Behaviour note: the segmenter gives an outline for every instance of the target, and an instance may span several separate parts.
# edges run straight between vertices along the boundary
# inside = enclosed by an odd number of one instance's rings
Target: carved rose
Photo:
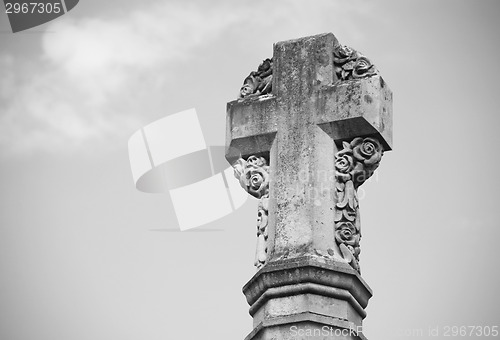
[[[343,221],[336,224],[336,228],[335,235],[336,240],[339,244],[342,243],[356,248],[359,244],[360,235],[357,232],[355,226],[350,222]]]
[[[376,72],[374,66],[366,57],[362,56],[361,57],[357,59],[355,64],[354,65],[353,69],[352,74],[354,78],[361,78],[370,76],[375,74]]]
[[[343,142],[343,149],[336,153],[335,158],[335,162],[336,176],[341,182],[345,182],[351,179],[351,172],[354,168],[356,164],[353,158],[352,150],[350,144],[346,142]]]
[[[365,56],[348,46],[340,45],[334,49],[334,58],[335,72],[339,80],[349,80],[367,77],[377,74],[377,71],[374,65]]]
[[[345,62],[354,54],[354,50],[349,47],[344,45],[339,45],[334,51],[335,62],[340,64]]]
[[[263,60],[263,61],[258,67],[257,74],[258,72],[259,76],[263,77],[263,73],[271,70],[272,66],[272,59],[266,58],[268,59]]]
[[[268,171],[269,167],[265,158],[263,157],[250,156],[247,160],[240,158],[233,165],[234,173],[235,177],[239,180],[242,187],[249,193],[256,198],[260,198],[268,193],[269,185],[269,175]]]
[[[338,152],[335,156],[335,161],[336,177],[343,182],[348,181],[351,177],[350,172],[354,169],[355,163],[352,156],[352,150],[349,143],[343,142],[344,149]]]
[[[265,59],[259,66],[257,71],[252,71],[245,79],[239,93],[238,98],[241,99],[258,96],[266,94],[270,94],[272,91],[272,81],[273,63],[272,59]]]
[[[381,159],[383,152],[382,146],[378,140],[369,137],[364,139],[360,137],[354,139],[351,143],[354,158],[359,161],[369,166],[377,164]]]
[[[354,164],[352,154],[346,153],[338,155],[338,156],[335,161],[335,167],[337,171],[344,174],[347,174],[354,169]]]
[[[336,230],[336,240],[340,243],[355,244],[355,234],[356,236],[354,225],[350,222],[342,222],[337,225]]]
[[[250,84],[245,84],[240,88],[239,98],[244,98],[254,93],[254,86]]]
[[[240,183],[251,195],[255,197],[260,198],[268,192],[269,180],[268,168],[266,160],[262,157],[251,156],[246,160],[242,175],[240,177]]]
[[[248,157],[247,161],[246,161],[249,166],[252,166],[259,167],[267,165],[267,162],[264,157],[258,157],[253,155],[249,157]]]
[[[363,183],[372,175],[374,170],[378,167],[380,161],[383,154],[383,147],[377,139],[368,137],[364,139],[359,137],[351,141],[351,143],[343,142],[343,149],[336,153],[335,158],[335,177],[339,180],[339,184],[337,186],[337,192],[339,192],[339,199],[342,201],[344,190],[344,184],[352,180],[356,189],[358,187]]]
[[[248,182],[248,192],[252,195],[258,198],[265,194],[269,184],[267,172],[260,168],[253,168],[248,171],[246,175]]]

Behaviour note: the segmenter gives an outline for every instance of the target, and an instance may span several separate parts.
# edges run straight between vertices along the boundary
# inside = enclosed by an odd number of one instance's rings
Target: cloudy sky
[[[256,201],[249,201],[236,212],[190,232],[179,232],[170,196],[140,193],[133,186],[126,141],[137,130],[155,120],[192,107],[197,110],[208,145],[224,145],[226,102],[234,99],[245,76],[272,53],[273,42],[332,31],[340,41],[366,54],[376,65],[394,93],[394,151],[385,155],[376,178],[363,186],[361,205],[363,232],[361,263],[364,277],[374,291],[364,326],[368,338],[400,339],[413,331],[423,330],[425,340],[428,328],[451,326],[500,326],[500,273],[498,240],[500,236],[499,182],[496,172],[500,165],[495,147],[500,145],[498,100],[500,8],[498,1],[278,1],[272,2],[82,0],[72,11],[54,21],[25,32],[11,34],[5,13],[0,13],[0,285],[0,338],[9,340],[192,339],[243,339],[251,330],[251,320],[241,288],[254,273]]]

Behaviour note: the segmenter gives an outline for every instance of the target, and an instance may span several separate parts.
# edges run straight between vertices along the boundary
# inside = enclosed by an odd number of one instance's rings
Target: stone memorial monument
[[[371,289],[362,278],[359,265],[361,229],[357,190],[373,173],[380,163],[383,153],[392,149],[392,92],[369,59],[358,52],[339,43],[332,33],[275,43],[273,58],[264,60],[260,66],[245,79],[238,99],[227,104],[226,158],[234,168],[235,176],[246,191],[258,199],[256,267],[258,271],[243,288],[253,319],[253,331],[247,336],[246,340],[270,340],[326,338],[339,339],[365,339],[361,326],[366,314],[365,309],[372,294]]]

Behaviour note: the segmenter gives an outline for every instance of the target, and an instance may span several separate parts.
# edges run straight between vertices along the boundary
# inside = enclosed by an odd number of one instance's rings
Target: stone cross
[[[307,339],[319,335],[342,339],[365,339],[361,328],[362,320],[366,315],[364,310],[372,293],[360,275],[359,262],[361,230],[356,190],[373,172],[378,166],[384,151],[392,150],[392,93],[369,60],[358,52],[340,44],[332,33],[276,43],[272,60],[267,60],[245,80],[239,99],[227,105],[226,158],[233,166],[242,187],[259,200],[257,224],[257,248],[255,262],[259,272],[243,287],[254,321],[254,329],[246,339]]]

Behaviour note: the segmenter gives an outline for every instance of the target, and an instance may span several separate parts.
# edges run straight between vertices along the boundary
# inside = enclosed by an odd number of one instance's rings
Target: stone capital
[[[351,333],[353,339],[363,339],[361,329],[362,321],[366,316],[365,309],[372,294],[371,289],[356,271],[346,264],[332,261],[326,261],[322,258],[311,256],[307,256],[299,258],[287,259],[270,262],[255,274],[249,282],[242,288],[250,307],[249,313],[253,316],[255,329],[247,339],[268,339],[261,334],[276,332],[280,333],[279,339],[287,339],[286,334],[294,333],[289,327],[299,321],[312,323],[308,326],[311,330],[318,330],[330,328],[338,329],[337,333]]]

